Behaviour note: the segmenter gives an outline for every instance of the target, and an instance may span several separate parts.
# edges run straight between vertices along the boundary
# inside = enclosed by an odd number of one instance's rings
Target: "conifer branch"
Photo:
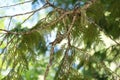
[[[44,79],[45,80],[46,80],[47,74],[48,76],[49,69],[52,64],[52,62],[54,58],[54,46],[59,43],[66,37],[68,36],[68,45],[70,48],[70,36],[69,35],[72,28],[75,22],[76,18],[76,16],[74,16],[72,22],[68,27],[69,28],[66,34],[65,32],[65,35],[62,35],[59,31],[58,33],[55,40],[51,43],[49,43],[53,45],[52,46],[50,53],[50,59],[45,72]]]
[[[1,29],[0,30],[1,31],[2,31],[13,34],[21,34],[19,35],[23,34],[21,35],[25,34],[29,34],[36,31],[47,28],[53,25],[62,20],[65,16],[69,14],[74,14],[72,13],[76,14],[80,14],[80,10],[78,9],[74,10],[76,11],[72,10],[74,11],[65,11],[58,19],[51,22],[47,25],[43,25],[42,27],[35,29],[32,30],[27,32],[13,32]],[[24,15],[32,13],[24,22],[23,20],[23,23],[29,18],[36,12],[51,6],[51,5],[47,3],[40,8],[36,10],[31,11],[24,13],[17,14],[13,15],[1,16],[0,17],[0,18],[13,17],[17,16]],[[93,2],[92,1],[92,0],[90,1],[92,2],[90,2],[85,5],[84,5],[82,9],[86,9],[90,7],[90,4],[91,6]],[[96,0],[93,1],[95,2]],[[59,7],[58,9],[60,10]],[[62,10],[62,12],[63,12],[63,11]],[[69,32],[69,31],[68,30],[68,32]]]
[[[24,13],[22,13],[11,15],[0,16],[0,18],[1,18],[14,17],[24,15],[31,14],[29,13],[34,13],[46,8],[50,7],[50,5],[48,4],[46,4],[41,7],[35,10],[26,12]]]
[[[30,0],[28,1],[22,2],[10,5],[6,6],[1,6],[0,8],[3,8],[16,6],[27,3],[32,2],[34,0]]]

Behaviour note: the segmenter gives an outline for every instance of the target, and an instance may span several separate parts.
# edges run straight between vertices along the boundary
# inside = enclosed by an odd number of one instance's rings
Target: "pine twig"
[[[50,57],[49,62],[45,71],[44,78],[44,80],[46,80],[46,78],[49,72],[49,70],[52,64],[54,57],[54,46],[52,46],[50,53]]]
[[[25,23],[29,18],[35,14],[35,12],[34,12],[26,18],[21,24]]]
[[[8,24],[8,25],[7,29],[8,27],[8,31],[12,20],[12,17],[10,17],[10,20]]]
[[[69,37],[69,34],[72,28],[74,23],[75,23],[76,17],[77,16],[74,16],[71,24],[70,25],[68,30],[66,34],[64,35],[60,34],[60,32],[58,32],[56,39],[51,43],[49,43],[53,45],[52,46],[50,53],[50,59],[45,72],[44,79],[45,80],[46,80],[47,74],[48,76],[49,69],[52,64],[52,62],[54,58],[54,46],[59,43],[68,35]],[[70,42],[67,43],[70,45]]]
[[[24,15],[25,15],[35,12],[39,11],[48,7],[50,7],[50,5],[48,4],[46,4],[41,7],[35,10],[26,12],[24,13],[22,13],[11,15],[0,16],[0,18],[1,18],[14,17]]]
[[[34,0],[30,0],[28,1],[22,2],[10,5],[6,6],[1,6],[0,8],[12,7],[15,6],[27,3],[32,2]]]

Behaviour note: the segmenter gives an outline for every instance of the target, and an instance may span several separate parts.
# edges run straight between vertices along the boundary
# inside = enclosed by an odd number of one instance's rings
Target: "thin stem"
[[[0,18],[1,18],[14,17],[24,15],[25,15],[39,11],[46,8],[50,7],[50,5],[48,4],[46,4],[44,5],[38,9],[31,11],[27,11],[29,12],[22,13],[11,15],[0,16]]]
[[[34,0],[30,0],[28,1],[22,2],[10,5],[6,6],[1,6],[0,8],[3,8],[16,6],[27,3],[32,2]]]

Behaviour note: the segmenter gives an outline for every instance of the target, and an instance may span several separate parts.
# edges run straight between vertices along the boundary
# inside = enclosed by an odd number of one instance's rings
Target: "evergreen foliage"
[[[38,75],[43,75],[45,80],[119,80],[120,78],[120,21],[120,0],[33,0],[30,5],[34,6],[36,5],[39,7],[40,2],[44,5],[39,8],[32,11],[21,14],[10,15],[0,16],[1,21],[0,22],[0,73],[1,71],[0,80],[38,80]],[[23,22],[16,23],[12,22],[12,18],[26,14],[30,14],[29,18],[24,19]],[[30,23],[30,17],[37,18],[33,15],[37,15],[37,17],[39,19],[36,24],[29,28],[29,26],[24,27],[23,24],[28,21],[31,25],[35,22]],[[14,23],[15,26],[10,29],[6,29],[5,27],[3,18],[11,18],[8,26],[9,28],[11,23]],[[37,12],[42,10],[46,10],[47,15],[44,18],[40,19],[41,16],[34,13],[41,14]],[[112,40],[109,44],[102,38],[107,36],[107,40]],[[52,35],[56,35],[55,36],[53,41],[49,41]],[[2,74],[7,71],[6,75]],[[13,5],[11,6],[21,5],[20,4]],[[3,6],[6,7],[11,7],[9,6]],[[20,1],[22,0],[17,0]]]

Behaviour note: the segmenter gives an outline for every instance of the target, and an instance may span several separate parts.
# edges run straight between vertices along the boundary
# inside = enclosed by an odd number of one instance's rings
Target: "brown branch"
[[[25,23],[29,18],[35,14],[35,12],[34,12],[26,18],[21,24]]]
[[[45,71],[44,78],[44,80],[46,80],[46,78],[49,72],[49,70],[52,64],[54,57],[54,46],[52,46],[51,49],[50,53],[50,57],[49,62]]]
[[[44,5],[38,9],[32,11],[24,12],[26,13],[21,13],[13,15],[9,15],[1,16],[0,17],[1,18],[14,17],[24,15],[25,15],[39,11],[45,8],[47,8],[51,6],[48,4],[46,4]]]
[[[74,24],[76,19],[76,14],[73,18],[72,23],[70,25],[68,30],[66,34],[67,36],[69,34]]]
[[[8,27],[7,27],[9,31],[9,27],[11,23],[12,19],[12,17],[10,17],[10,20],[8,24]]]
[[[32,2],[34,0],[30,0],[28,1],[22,2],[10,5],[6,6],[1,6],[0,8],[12,7],[15,6],[27,3]]]
[[[2,29],[0,29],[0,31],[2,31],[6,33],[7,34],[13,34],[17,35],[18,34],[22,34],[22,32],[17,33],[19,32],[13,32],[8,30]]]
[[[54,46],[59,43],[66,37],[67,37],[67,34],[68,36],[72,28],[74,23],[75,23],[76,17],[77,16],[74,16],[71,24],[68,26],[69,28],[67,32],[66,34],[65,32],[65,35],[60,34],[60,32],[58,32],[56,39],[51,43],[49,43],[53,45],[52,46],[50,53],[50,57],[49,64],[47,66],[44,77],[44,80],[46,80],[47,74],[48,76],[49,69],[52,64],[53,58],[54,60]],[[69,42],[69,44],[70,44],[70,43]]]
[[[89,52],[88,53],[85,49],[79,48],[73,45],[70,46],[74,48],[75,48],[75,49],[84,53],[88,54]]]
[[[46,25],[43,25],[43,27],[40,26],[39,28],[31,30],[32,31],[24,32],[14,32],[6,30],[0,29],[0,31],[3,31],[7,33],[14,34],[29,34],[35,31],[38,31],[42,29],[45,29],[55,24],[63,19],[66,15],[70,14],[74,14],[71,24],[69,25],[68,26],[69,30],[68,28],[67,34],[66,32],[65,35],[61,35],[60,39],[59,37],[55,39],[54,44],[53,43],[51,48],[50,55],[50,59],[45,72],[44,79],[45,80],[46,80],[47,74],[48,76],[49,69],[52,64],[52,63],[54,56],[54,46],[58,43],[60,42],[69,35],[71,31],[76,19],[76,15],[74,15],[80,13],[80,11],[78,8],[77,10],[69,11],[64,12],[58,19],[54,20]],[[23,13],[13,15],[1,16],[0,18],[13,17],[17,16],[24,15],[28,14],[33,13],[33,14],[38,11],[45,8],[50,7],[50,4],[45,4],[44,6],[36,10],[31,11]],[[91,2],[89,3],[82,7],[84,8],[81,9],[85,9],[89,8],[89,6],[93,3]],[[68,48],[65,53],[65,56],[69,55],[67,53],[67,52],[69,48]],[[30,17],[32,16],[32,15],[28,17],[25,21]],[[69,43],[70,45],[70,41],[69,39]],[[48,0],[45,1],[48,2]]]
[[[66,11],[68,12],[64,12],[64,14],[60,16],[57,20],[54,20],[46,25],[43,25],[43,26],[36,29],[30,30],[32,31],[24,32],[14,32],[3,29],[0,29],[0,31],[3,31],[10,34],[15,34],[20,35],[29,34],[33,32],[38,31],[42,29],[45,29],[53,25],[62,20],[65,16],[69,14],[73,14],[74,11]],[[79,13],[81,12],[78,11],[74,14]],[[67,35],[69,33],[68,31]]]
[[[38,28],[26,33],[27,34],[31,33],[32,32],[37,31],[43,29],[45,29],[55,24],[63,19],[66,15],[71,14],[80,14],[81,13],[79,9],[74,10],[76,11],[72,10],[74,11],[67,11],[62,14],[57,20],[52,21],[52,23],[50,22],[49,24],[42,27]],[[82,9],[86,9],[90,7],[93,3],[95,3],[96,0],[90,0],[90,2],[88,4],[84,5]],[[73,19],[73,23],[69,26],[71,27],[69,29],[67,33],[68,35],[73,25],[74,21]],[[54,9],[58,9],[59,11],[63,9],[57,8]],[[49,4],[50,6],[54,8],[54,7],[53,5]],[[76,18],[75,16],[74,18]],[[62,12],[63,12],[63,11],[62,10]]]
[[[49,0],[45,0],[46,3],[49,3]]]
[[[74,14],[72,13],[77,14],[81,13],[80,12],[78,8],[75,12],[74,10],[72,11],[67,11],[62,14],[57,20],[52,21],[52,24],[51,22],[47,25],[42,26],[44,27],[40,27],[36,29],[30,30],[32,31],[24,32],[18,32],[20,33],[16,32],[12,32],[5,30],[0,29],[2,30],[0,31],[4,31],[8,33],[15,34],[21,34],[19,35],[23,34],[21,35],[25,34],[29,34],[36,31],[47,28],[50,26],[51,26],[62,20],[65,16],[69,14]],[[44,6],[36,10],[24,13],[12,15],[8,16],[10,15],[6,16],[1,16],[0,18],[13,17],[17,16],[24,15],[37,12],[38,11],[45,8],[50,7],[50,6],[51,5],[46,3]],[[92,6],[92,0],[90,4],[89,2],[89,7],[88,4],[84,5],[82,9],[86,9],[90,7],[91,4]],[[68,32],[67,35],[69,32],[68,30]],[[59,10],[60,10],[60,9],[59,8]],[[63,12],[63,11],[62,10],[62,12]]]
[[[12,42],[16,36],[14,34],[12,39],[11,37],[11,40],[7,42],[7,44],[4,48],[1,53],[3,53],[7,47],[8,45],[12,44]]]
[[[0,35],[5,37],[3,37],[3,38],[1,42],[0,43],[0,47],[2,45],[7,36],[7,35],[4,36],[4,33],[3,35]]]
[[[85,10],[89,8],[92,4],[96,2],[98,0],[89,0],[89,2],[88,0],[82,8],[83,9]]]
[[[14,35],[9,42],[8,40],[8,42],[4,48],[3,49],[0,55],[4,53],[5,49],[9,46],[7,45],[10,45],[15,37]],[[1,64],[0,68],[1,70],[5,61],[6,55],[5,57],[4,55],[3,60]],[[6,39],[6,36],[3,38]]]
[[[72,13],[76,14],[81,12],[78,10],[76,12],[72,11],[68,11],[64,12],[61,16],[58,17],[58,19],[54,20],[49,23],[47,24],[49,25],[45,25],[42,27],[40,27],[31,31],[30,32],[30,33],[36,31],[43,29],[45,29],[52,26],[53,25],[57,23],[62,20],[65,16],[69,14],[74,14]],[[70,29],[67,34],[68,34],[71,29],[71,27]],[[73,24],[69,26],[72,27],[73,25]],[[29,35],[29,32],[28,33]]]

